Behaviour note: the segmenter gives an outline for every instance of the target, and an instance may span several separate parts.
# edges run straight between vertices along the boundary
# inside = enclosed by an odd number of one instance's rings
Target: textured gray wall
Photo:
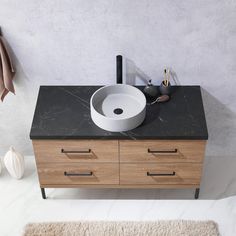
[[[210,157],[234,157],[236,152],[236,80],[236,1],[230,0],[182,0],[178,1],[164,0],[73,0],[69,1],[57,0],[20,0],[0,0],[0,25],[14,53],[18,72],[15,80],[16,96],[9,95],[0,107],[0,156],[5,152],[11,144],[26,155],[31,154],[32,150],[29,138],[29,132],[39,85],[52,84],[110,84],[115,82],[115,55],[119,53],[124,55],[136,64],[147,76],[151,77],[157,85],[160,81],[164,66],[171,66],[177,74],[181,84],[200,84],[203,88],[204,101],[210,137],[206,154]]]

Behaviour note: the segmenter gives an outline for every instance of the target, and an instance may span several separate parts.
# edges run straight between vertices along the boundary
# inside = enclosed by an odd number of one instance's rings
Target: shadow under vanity
[[[100,86],[41,86],[39,93],[30,134],[33,143],[39,180],[43,198],[46,199],[45,188],[83,187],[90,188],[135,188],[139,189],[148,188],[195,188],[195,198],[198,198],[206,143],[208,136],[200,86],[176,86],[169,102],[161,104],[157,103],[146,107],[146,118],[140,126],[130,131],[124,132],[110,132],[101,129],[94,124],[90,115],[90,97]],[[143,86],[136,86],[143,91]]]

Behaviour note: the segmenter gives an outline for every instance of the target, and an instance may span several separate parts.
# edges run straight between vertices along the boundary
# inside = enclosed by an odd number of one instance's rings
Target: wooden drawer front
[[[148,164],[144,163],[134,164],[127,163],[120,165],[120,184],[129,185],[137,185],[148,184],[152,185],[159,184],[166,184],[164,185],[173,184],[200,184],[201,168],[201,164],[195,163],[196,164],[191,163],[163,164],[156,163]]]
[[[93,162],[118,162],[118,141],[107,141],[85,140],[34,140],[33,142],[34,150],[36,158],[37,163],[64,162],[68,163],[73,162],[88,162],[86,163]]]
[[[119,184],[119,165],[114,163],[85,164],[83,163],[81,164],[48,164],[46,165],[42,164],[38,165],[38,172],[40,183],[41,185],[45,184],[46,185],[54,185],[52,184],[59,185],[74,185],[76,184],[81,185],[86,184],[84,185],[94,184],[92,185],[107,184]]]
[[[205,141],[148,141],[120,141],[120,161],[123,162],[172,162],[170,163],[177,162],[202,162],[203,160],[205,149]]]

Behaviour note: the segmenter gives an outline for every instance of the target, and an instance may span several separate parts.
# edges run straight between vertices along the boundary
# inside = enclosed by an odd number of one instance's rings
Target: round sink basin
[[[127,131],[135,128],[140,125],[143,121],[145,117],[146,113],[146,99],[143,93],[138,89],[132,86],[123,84],[112,85],[103,87],[97,90],[92,96],[90,100],[91,117],[94,123],[99,127],[105,130],[114,132],[118,132]]]

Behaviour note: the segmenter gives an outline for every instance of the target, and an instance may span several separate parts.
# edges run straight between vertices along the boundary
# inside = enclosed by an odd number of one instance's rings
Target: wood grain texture
[[[142,163],[127,163],[123,164],[120,164],[120,184],[137,185],[142,185],[146,184],[150,185],[159,184],[163,184],[167,185],[172,184],[188,184],[193,185],[200,184],[201,173],[202,165],[198,163],[178,163],[170,164],[148,163],[150,164]],[[175,176],[147,176],[147,172],[154,174],[167,174],[175,172]]]
[[[194,188],[198,188],[200,185],[202,166],[206,142],[198,140],[197,141],[179,140],[175,141],[159,140],[150,140],[136,141],[124,140],[120,141],[116,140],[106,140],[102,141],[98,140],[33,140],[33,144],[35,153],[40,185],[42,187],[69,187],[98,188]],[[65,171],[70,174],[87,173],[92,172],[92,176],[64,176]],[[148,171],[151,174],[170,174],[174,172],[174,176],[147,176]],[[74,151],[85,151],[90,149],[92,151],[88,153],[73,153]],[[62,149],[65,151],[72,151],[72,153],[62,153]]]
[[[102,188],[121,189],[165,189],[186,189],[191,188],[193,189],[198,188],[201,186],[198,184],[167,184],[169,185],[163,184],[158,184],[152,185],[148,184],[140,185],[134,185],[110,184],[98,185],[90,184],[92,185],[80,184],[51,184],[53,185],[47,184],[40,184],[40,187],[43,188],[93,188],[98,189]]]
[[[116,140],[109,141],[91,140],[33,140],[33,146],[37,164],[44,163],[66,163],[77,162],[81,163],[86,162],[86,163],[107,162],[119,162],[118,151],[118,141]],[[62,153],[61,150],[63,149],[66,151],[82,151],[90,149],[92,151],[89,153]]]
[[[124,141],[119,141],[120,147],[120,162],[166,162],[171,163],[176,162],[174,163],[181,162],[195,162],[202,163],[204,157],[205,147],[206,142],[201,140],[194,141],[182,140],[173,141],[161,140],[154,140],[132,141],[126,140]],[[149,149],[152,151],[159,151],[159,153],[149,153],[148,150]],[[174,149],[178,149],[176,153],[172,153]]]
[[[38,170],[39,180],[41,185],[79,185],[77,184],[84,185],[89,185],[94,184],[92,185],[109,184],[119,184],[119,165],[115,163],[97,163],[93,164],[85,163],[77,164],[79,163],[67,164],[55,164],[49,163],[47,164],[40,164],[37,166]],[[65,176],[64,174],[65,170],[68,173],[78,174],[92,172],[92,176]]]

